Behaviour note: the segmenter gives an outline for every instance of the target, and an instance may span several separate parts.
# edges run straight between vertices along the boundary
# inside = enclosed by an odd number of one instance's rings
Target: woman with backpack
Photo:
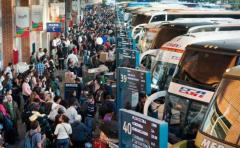
[[[31,128],[27,135],[26,135],[24,143],[24,148],[42,148],[43,146],[43,144],[46,138],[46,136],[41,134],[41,129],[38,121],[36,120],[34,121],[32,121],[30,125]]]

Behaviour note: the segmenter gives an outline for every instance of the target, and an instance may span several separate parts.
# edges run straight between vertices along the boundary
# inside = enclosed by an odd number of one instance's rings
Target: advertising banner
[[[167,148],[168,146],[168,125],[165,121],[161,121],[151,117],[129,110],[121,109],[119,115],[119,147],[122,148]]]
[[[29,36],[29,30],[30,26],[29,26],[30,24],[29,7],[16,7],[16,37],[23,37],[21,38]]]
[[[64,22],[65,18],[65,3],[51,3],[50,6],[50,20],[53,22]]]
[[[39,5],[32,5],[32,15],[31,13],[32,19],[32,31],[43,31],[43,7]]]
[[[117,107],[118,109],[122,108],[135,109],[139,100],[139,93],[146,93],[148,96],[151,92],[151,73],[148,71],[138,70],[130,68],[123,67],[119,67],[117,70]]]

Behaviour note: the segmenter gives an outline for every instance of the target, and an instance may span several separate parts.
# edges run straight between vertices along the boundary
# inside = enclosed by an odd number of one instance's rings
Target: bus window
[[[176,65],[175,64],[159,61],[155,64],[155,66],[153,70],[152,85],[153,89],[160,90],[166,90],[168,87],[172,78]]]
[[[162,15],[157,15],[152,18],[151,22],[154,22],[165,21],[165,14],[160,14]]]
[[[147,55],[145,56],[144,56],[141,62],[142,65],[143,63],[143,65],[146,69],[147,70],[151,70],[151,66],[154,58],[155,57],[151,55]]]
[[[191,33],[202,32],[209,32],[217,30],[216,29],[216,27],[204,27],[206,28],[202,27],[204,28],[199,28],[192,31],[191,32]],[[239,30],[240,30],[240,29],[239,28]]]
[[[136,26],[140,24],[148,23],[151,17],[152,16],[147,16],[142,14],[138,14],[134,20],[133,25],[134,26]]]
[[[240,145],[240,109],[239,107],[240,103],[239,99],[240,93],[240,80],[234,80],[230,78],[224,78],[222,81],[216,94],[216,96],[213,102],[210,106],[208,111],[208,115],[206,117],[200,130],[205,133],[216,138],[220,141],[224,141],[231,144],[235,147],[239,147]]]
[[[164,118],[169,124],[170,141],[174,143],[173,141],[177,140],[178,138],[190,140],[195,138],[198,130],[200,126],[207,109],[207,105],[196,101],[190,101],[187,99],[182,99],[181,97],[171,94],[170,93],[167,101],[165,113],[166,113]]]
[[[196,50],[186,50],[184,54],[183,55],[176,77],[181,80],[184,80],[196,85],[200,84],[204,85],[213,86],[213,87],[218,85],[221,80],[223,74],[227,68],[232,67],[236,64],[236,61],[237,57],[228,55],[219,54],[195,51]],[[217,64],[218,66],[215,65]]]
[[[238,26],[234,26],[230,27],[223,27],[219,28],[219,31],[227,31],[240,30],[240,27]]]

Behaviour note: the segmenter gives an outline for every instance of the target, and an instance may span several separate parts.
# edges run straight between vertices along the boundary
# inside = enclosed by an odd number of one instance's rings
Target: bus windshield
[[[240,94],[240,80],[236,80],[229,78],[224,78],[221,83],[215,97],[213,102],[212,103],[209,107],[208,114],[205,119],[202,127],[200,130],[205,133],[211,136],[216,138],[220,141],[224,141],[235,146],[232,147],[239,147],[240,145],[240,113],[240,107],[239,109],[240,102],[239,98]]]
[[[199,51],[191,50],[186,50],[184,53],[179,65],[175,78],[185,81],[189,82],[190,84],[197,85],[202,85],[212,87],[216,87],[219,83],[221,80],[223,74],[227,68],[232,67],[236,64],[237,56],[233,56],[221,54],[212,53]]]
[[[153,70],[152,83],[152,89],[155,90],[165,90],[167,89],[172,78],[172,76],[176,67],[176,64],[174,64],[166,62],[158,61],[155,65]]]
[[[162,26],[158,32],[156,37],[154,38],[156,39],[151,41],[152,48],[157,49],[155,48],[160,48],[163,44],[177,36],[187,33],[188,29],[186,28],[181,28],[169,26]]]
[[[169,140],[171,143],[175,143],[182,139],[188,139],[186,140],[194,139],[196,136],[198,130],[205,114],[207,110],[207,104],[205,104],[195,101],[189,101],[189,100],[179,96],[173,94],[169,94],[166,104],[165,120],[169,123]]]
[[[158,28],[147,28],[143,30],[144,34],[139,43],[139,46],[142,52],[143,52],[147,49],[153,48],[152,47],[152,43],[156,37],[159,30]]]
[[[148,23],[151,18],[151,16],[147,16],[142,14],[137,14],[136,17],[135,17],[132,25],[135,26],[139,25],[140,24]]]
[[[157,61],[154,66],[153,69],[152,74],[153,72],[152,83],[152,89],[155,90],[166,90],[168,87],[171,80],[177,64],[178,64],[183,52],[185,51],[181,50],[178,50],[174,51],[174,49],[170,49],[166,47],[161,47],[161,48],[158,52]]]

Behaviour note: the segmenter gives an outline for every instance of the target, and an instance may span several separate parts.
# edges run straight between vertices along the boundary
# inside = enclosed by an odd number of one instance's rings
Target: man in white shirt
[[[69,106],[71,107],[67,108],[65,115],[69,118],[69,123],[71,124],[75,122],[77,118],[78,114],[77,109],[76,111],[75,105],[76,99],[72,98],[69,100]]]
[[[43,48],[39,48],[37,55],[37,59],[40,60],[41,60],[41,59],[45,54],[42,49]]]
[[[72,50],[70,50],[70,53],[67,58],[67,61],[68,63],[70,58],[73,63],[72,64],[74,65],[78,63],[78,57],[74,54]]]
[[[8,74],[9,78],[12,79],[13,79],[12,66],[13,66],[11,62],[10,62],[6,68],[5,69],[4,73],[5,75]]]
[[[52,42],[52,46],[55,48],[59,45],[61,44],[61,39],[57,37],[55,37]]]

